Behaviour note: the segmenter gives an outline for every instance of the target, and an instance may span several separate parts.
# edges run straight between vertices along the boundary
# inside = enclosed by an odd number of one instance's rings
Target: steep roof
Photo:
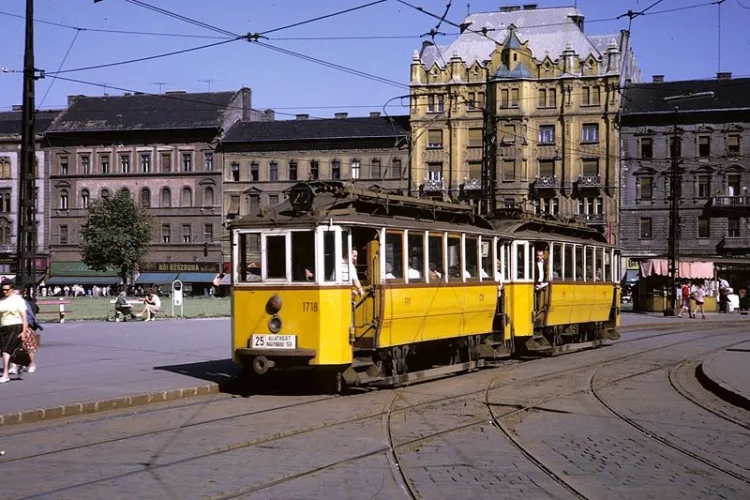
[[[386,117],[360,117],[325,119],[291,120],[264,122],[238,122],[226,132],[222,142],[227,143],[251,143],[308,140],[357,139],[387,138],[404,136],[408,127],[408,116],[397,116],[390,119]]]
[[[234,99],[236,92],[213,92],[215,93],[143,94],[117,96],[77,97],[47,131],[51,133],[123,131],[145,130],[204,129],[217,128],[221,125],[224,112]]]
[[[583,18],[581,12],[574,7],[554,7],[556,8],[524,9],[507,12],[502,11],[471,14],[465,18],[463,25],[467,27],[452,44],[441,46],[428,46],[422,51],[421,58],[424,66],[429,69],[435,64],[443,67],[450,57],[457,55],[468,65],[487,60],[498,44],[502,46],[509,37],[511,24],[516,27],[514,36],[510,41],[514,44],[528,41],[528,46],[536,59],[542,61],[547,55],[553,60],[558,58],[569,44],[581,60],[592,54],[598,59],[602,56],[611,39],[620,40],[620,35],[599,35],[595,41],[586,36],[576,23],[575,18]],[[486,29],[486,36],[480,32]]]
[[[701,111],[750,109],[750,78],[732,79],[692,80],[656,83],[650,83],[632,84],[626,88],[623,96],[621,114],[625,116],[673,112],[675,107],[679,107],[680,112]],[[686,95],[714,91],[714,97],[703,97],[674,101],[664,101],[665,97]]]
[[[22,111],[11,111],[9,112],[0,112],[0,135],[22,135]],[[44,111],[36,111],[35,132],[38,134],[44,133],[48,128],[52,122],[61,112],[60,110],[48,110]]]

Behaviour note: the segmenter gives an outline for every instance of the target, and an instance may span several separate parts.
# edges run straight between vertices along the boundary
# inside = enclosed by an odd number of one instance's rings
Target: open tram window
[[[480,251],[480,260],[481,264],[480,269],[480,276],[482,280],[490,280],[494,279],[492,276],[493,272],[492,255],[491,247],[492,243],[492,239],[484,238],[481,240]]]
[[[551,251],[552,255],[551,260],[551,271],[550,276],[551,280],[559,280],[563,279],[563,246],[558,243],[553,243],[551,247]]]
[[[431,282],[439,282],[444,281],[443,277],[445,276],[445,261],[443,253],[443,245],[444,239],[443,234],[428,233],[428,250],[429,280]]]
[[[425,282],[424,271],[424,266],[425,262],[424,255],[424,233],[415,231],[409,231],[408,234],[408,275],[407,275],[409,282]]]
[[[585,275],[584,277],[585,281],[591,282],[595,281],[594,268],[594,264],[595,260],[594,255],[594,248],[587,246],[585,249]]]
[[[515,259],[514,263],[515,267],[515,280],[528,280],[529,257],[528,252],[529,245],[525,242],[517,242],[515,247],[516,249],[514,257]]]
[[[324,272],[323,277],[325,281],[336,281],[336,254],[335,250],[336,246],[336,233],[333,231],[322,231],[323,241],[323,262]]]
[[[478,251],[478,237],[466,236],[465,239],[465,276],[467,280],[479,280]]]
[[[292,281],[297,282],[308,282],[315,281],[315,235],[314,231],[295,231],[291,233],[292,264]]]
[[[461,265],[461,237],[458,235],[448,235],[447,248],[448,282],[458,282],[463,281]]]
[[[267,235],[265,238],[265,275],[266,279],[286,279],[286,235]]]
[[[574,280],[574,249],[573,245],[567,244],[563,244],[563,257],[562,280]]]
[[[398,280],[403,279],[403,234],[399,232],[391,231],[386,232],[385,272],[385,280]]]
[[[577,281],[583,281],[584,279],[583,268],[584,264],[583,253],[583,247],[580,245],[574,245],[575,260],[574,264],[575,268],[575,272],[574,279]]]
[[[261,281],[261,238],[259,233],[240,233],[238,239],[238,256],[239,266],[237,270],[238,275],[237,281],[254,282]]]
[[[605,250],[599,247],[595,249],[594,275],[596,281],[604,281],[604,259],[603,257]]]

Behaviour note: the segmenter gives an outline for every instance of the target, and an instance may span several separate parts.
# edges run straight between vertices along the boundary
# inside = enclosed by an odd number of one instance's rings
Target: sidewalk
[[[0,385],[0,425],[143,404],[148,402],[170,400],[191,395],[218,392],[218,383],[230,380],[239,370],[230,360],[230,319],[212,319],[208,320],[172,320],[133,323],[75,322],[60,324],[46,324],[37,358],[38,370],[32,374],[24,373],[21,382],[11,377],[11,382]]]
[[[38,371],[33,374],[25,373],[22,381],[13,380],[0,386],[0,425],[141,405],[151,402],[172,400],[194,395],[219,392],[221,382],[230,382],[239,369],[230,359],[230,319],[211,319],[207,320],[167,320],[145,323],[72,322],[63,324],[47,324],[42,334],[42,344],[38,356]],[[657,329],[683,324],[703,323],[708,325],[729,322],[750,321],[748,316],[710,314],[708,320],[666,317],[660,314],[622,313],[622,328],[625,333],[630,329]]]
[[[750,412],[750,342],[721,351],[703,360],[697,370],[698,378],[704,386],[726,401],[746,409]]]

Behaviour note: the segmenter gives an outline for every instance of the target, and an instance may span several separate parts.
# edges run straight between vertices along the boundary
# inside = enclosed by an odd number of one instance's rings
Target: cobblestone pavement
[[[736,408],[707,393],[694,379],[694,367],[702,355],[749,339],[743,326],[724,325],[706,333],[700,324],[662,332],[632,332],[610,347],[528,362],[513,361],[469,374],[394,390],[367,391],[340,397],[320,395],[268,395],[237,397],[222,394],[176,402],[0,429],[0,448],[7,452],[0,460],[0,498],[268,498],[288,499],[503,498],[743,498],[750,497],[750,413]]]

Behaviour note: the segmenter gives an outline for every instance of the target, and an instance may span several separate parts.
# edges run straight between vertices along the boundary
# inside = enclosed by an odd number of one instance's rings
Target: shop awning
[[[78,277],[72,276],[71,277],[65,276],[58,276],[56,277],[52,277],[45,281],[45,285],[86,285],[111,286],[119,284],[121,280],[117,277],[104,277],[82,276]]]
[[[185,283],[212,283],[217,273],[184,272],[178,274],[177,280],[178,279]]]
[[[691,262],[679,261],[678,267],[677,277],[685,279],[712,279],[714,276],[714,266],[713,262]],[[669,263],[667,259],[649,259],[641,261],[640,266],[640,273],[642,277],[646,278],[652,275],[669,276]]]
[[[177,277],[177,273],[141,273],[135,282],[138,284],[158,285],[171,284]]]

